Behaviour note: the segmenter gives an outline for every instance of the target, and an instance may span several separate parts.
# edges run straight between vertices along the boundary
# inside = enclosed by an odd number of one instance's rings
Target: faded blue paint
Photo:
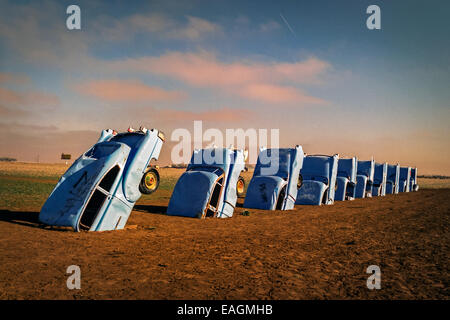
[[[336,179],[337,187],[335,196],[335,200],[339,201],[348,200],[352,200],[355,198],[356,188],[357,161],[356,156],[348,159],[339,159],[338,164],[337,181]]]
[[[417,177],[417,168],[411,168],[410,182],[409,186],[410,184],[409,190],[412,191],[418,191],[419,187]]]
[[[76,232],[81,230],[80,221],[92,196],[95,192],[105,198],[96,215],[94,220],[90,226],[89,231],[101,231],[123,229],[127,221],[135,202],[140,198],[141,194],[138,188],[143,175],[151,159],[157,160],[163,143],[156,129],[151,130],[116,134],[111,130],[103,130],[99,139],[96,144],[78,158],[64,174],[41,209],[39,220],[43,223],[56,226],[71,226]],[[111,169],[118,167],[118,173],[108,191],[102,187],[101,182]]]
[[[232,217],[237,199],[236,186],[240,173],[244,170],[245,166],[243,150],[235,150],[224,148],[208,148],[194,151],[189,164],[186,170],[178,180],[175,186],[168,206],[167,213],[169,215],[201,218],[206,216],[210,207],[214,212],[214,216],[220,218]],[[210,206],[212,196],[214,189],[221,178],[223,179],[219,197],[213,207]]]
[[[411,167],[400,167],[399,189],[399,192],[409,192],[411,175]]]
[[[264,149],[260,152],[253,176],[248,187],[243,207],[268,210],[273,210],[277,209],[277,203],[280,210],[290,210],[294,208],[295,203],[297,196],[297,187],[300,171],[303,165],[304,155],[301,145],[294,148],[272,149]],[[269,174],[271,167],[277,169],[276,172]],[[283,198],[280,198],[282,189],[286,189]],[[271,161],[265,161],[266,158]]]
[[[397,194],[399,191],[399,186],[400,170],[400,166],[401,165],[398,164],[394,165],[388,165],[387,172],[386,190],[386,194]]]
[[[372,189],[372,195],[375,196],[385,196],[386,192],[387,170],[387,163],[379,164],[381,163],[377,163],[375,164],[374,175],[374,179]]]
[[[356,182],[357,180],[355,198],[363,198],[372,196],[372,188],[374,176],[375,161],[372,157],[372,160],[366,161],[358,161],[357,168],[357,173]]]
[[[330,205],[334,203],[336,181],[337,175],[339,155],[336,154],[332,156],[320,155],[309,155],[305,157],[300,173],[303,179],[303,183],[298,192],[296,204],[307,205],[319,205],[323,204]]]

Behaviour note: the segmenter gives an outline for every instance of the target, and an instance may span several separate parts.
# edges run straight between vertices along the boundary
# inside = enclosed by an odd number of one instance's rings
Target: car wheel
[[[159,174],[157,170],[153,168],[149,168],[144,174],[139,185],[139,189],[141,193],[146,194],[150,194],[154,192],[158,189],[160,181],[160,179]]]
[[[239,176],[236,186],[237,197],[241,198],[244,197],[245,191],[245,181],[243,177],[241,176]]]

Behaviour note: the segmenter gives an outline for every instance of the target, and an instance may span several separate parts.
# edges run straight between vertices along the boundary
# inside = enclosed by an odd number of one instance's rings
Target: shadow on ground
[[[168,206],[158,205],[135,205],[133,209],[135,211],[154,214],[166,215],[167,210]]]
[[[68,231],[73,229],[69,227],[61,227],[49,226],[44,224],[39,221],[39,212],[20,211],[0,210],[0,221],[3,221],[24,226],[35,228],[45,228],[50,230],[61,231]]]
[[[33,227],[41,227],[41,224],[38,219],[39,213],[39,212],[14,211],[6,210],[0,210],[0,221],[4,221],[21,225]]]

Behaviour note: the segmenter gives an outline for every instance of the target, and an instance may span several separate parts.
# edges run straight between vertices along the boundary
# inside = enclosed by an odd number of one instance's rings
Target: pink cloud
[[[322,60],[315,58],[309,58],[303,62],[289,63],[279,63],[272,66],[271,70],[268,71],[268,76],[275,74],[278,79],[284,79],[292,81],[298,83],[315,83],[319,82],[319,76],[325,72],[330,69],[330,64]]]
[[[326,104],[327,102],[319,98],[313,97],[305,94],[301,91],[295,88],[291,87],[285,87],[273,85],[263,84],[254,84],[244,87],[241,91],[241,95],[250,99],[271,103],[277,103],[294,104],[301,105],[322,104]]]
[[[176,91],[168,91],[158,87],[149,86],[139,81],[109,80],[104,80],[100,81],[93,81],[76,86],[76,89],[83,94],[92,96],[105,101],[128,101],[132,102],[153,101],[166,101],[179,100],[185,96],[182,92]]]
[[[6,107],[2,105],[0,105],[0,116],[5,118],[18,117],[23,116],[28,113],[27,112],[21,109],[15,108]]]
[[[12,119],[27,116],[34,112],[39,112],[52,111],[60,105],[60,99],[55,95],[40,91],[31,90],[27,89],[18,91],[19,90],[12,90],[8,88],[0,87],[0,117]],[[19,87],[25,85],[25,88],[29,87],[30,79],[27,75],[8,73],[0,73],[0,84],[12,85],[19,86]]]
[[[226,63],[218,61],[214,55],[207,52],[197,53],[188,53],[173,52],[157,57],[146,57],[121,61],[115,64],[122,68],[138,70],[167,76],[179,79],[192,85],[212,87],[215,86],[234,86],[252,83],[271,82],[284,82],[291,81],[297,83],[316,83],[319,76],[325,72],[330,66],[327,62],[314,58],[310,58],[302,62],[290,63],[279,63],[275,62],[263,63],[242,62]]]
[[[331,66],[326,62],[313,57],[300,62],[290,63],[268,62],[235,62],[227,63],[219,61],[214,54],[206,52],[194,53],[171,52],[158,57],[146,57],[135,59],[129,59],[113,63],[113,67],[123,70],[132,70],[165,76],[179,80],[196,87],[214,88],[226,91],[229,93],[238,94],[245,98],[268,103],[289,102],[299,101],[314,104],[324,103],[321,99],[308,96],[301,90],[295,87],[301,84],[315,84],[320,83],[320,78]],[[281,96],[276,97],[277,93]]]
[[[18,85],[26,84],[30,82],[30,78],[28,76],[19,74],[5,73],[1,73],[0,71],[0,85],[1,83],[16,84],[20,84]]]
[[[27,92],[23,92],[15,91],[3,88],[0,87],[0,104],[9,109],[14,108],[20,108],[31,109],[38,108],[41,110],[50,110],[60,105],[60,99],[55,95],[42,92],[33,91]]]
[[[197,120],[223,122],[233,122],[242,120],[249,119],[254,116],[253,112],[245,109],[233,109],[225,107],[217,110],[204,111],[198,112],[180,110],[168,109],[157,110],[158,117],[165,120],[180,121],[190,121]]]

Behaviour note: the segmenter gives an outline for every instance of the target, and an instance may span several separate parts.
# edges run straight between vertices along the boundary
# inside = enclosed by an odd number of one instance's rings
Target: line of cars
[[[103,130],[99,139],[88,151],[82,154],[62,176],[42,208],[38,219],[46,225],[71,227],[76,231],[102,231],[123,229],[135,203],[144,194],[150,194],[156,191],[159,185],[159,174],[156,168],[150,165],[150,161],[158,159],[165,137],[161,131],[141,127],[138,131],[131,128],[122,134],[112,130]],[[377,163],[373,160],[360,161],[355,157],[341,160],[338,155],[306,155],[300,145],[293,148],[261,149],[252,177],[245,194],[244,207],[268,210],[291,210],[296,205],[330,205],[334,202],[418,190],[417,169],[384,163]],[[224,218],[233,216],[238,197],[244,197],[245,182],[241,175],[245,169],[246,151],[229,148],[209,148],[194,151],[190,163],[175,185],[167,210],[167,215],[172,215],[201,218],[210,217]]]

